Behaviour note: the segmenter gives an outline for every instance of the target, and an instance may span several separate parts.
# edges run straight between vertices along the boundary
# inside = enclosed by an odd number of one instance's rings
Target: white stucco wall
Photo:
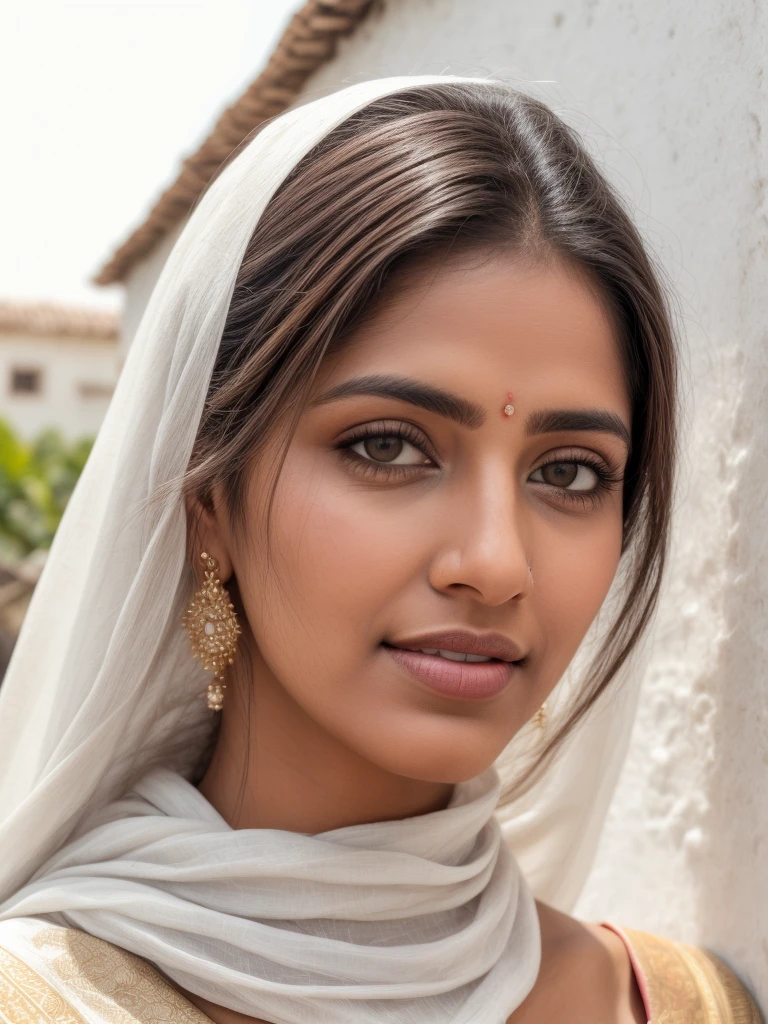
[[[71,440],[87,435],[95,435],[106,411],[118,374],[118,342],[55,337],[36,337],[19,334],[0,334],[0,416],[8,421],[24,439],[30,439],[44,428],[55,427]],[[11,384],[13,368],[39,371],[41,387],[38,393],[12,393]]]
[[[674,545],[632,747],[610,812],[593,873],[577,911],[583,917],[615,921],[710,947],[734,964],[768,1009],[768,529],[768,316],[768,123],[768,8],[750,0],[660,0],[652,5],[640,0],[540,0],[535,6],[501,0],[384,0],[381,10],[342,44],[339,57],[314,77],[307,95],[321,95],[349,81],[402,73],[494,74],[545,99],[581,130],[627,198],[678,293],[686,350],[685,454],[677,505]],[[167,252],[166,245],[129,281],[127,319],[134,324]]]
[[[186,222],[186,218],[166,236],[144,260],[134,266],[125,283],[125,296],[121,314],[121,324],[120,335],[123,361],[133,339],[150,296],[167,258],[170,253]]]

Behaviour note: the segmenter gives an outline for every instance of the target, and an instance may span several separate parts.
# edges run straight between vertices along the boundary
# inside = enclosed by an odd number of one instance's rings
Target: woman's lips
[[[480,698],[496,695],[507,686],[519,667],[518,663],[494,660],[486,662],[461,662],[449,660],[437,655],[431,655],[382,644],[384,649],[401,669],[439,693],[453,697]]]

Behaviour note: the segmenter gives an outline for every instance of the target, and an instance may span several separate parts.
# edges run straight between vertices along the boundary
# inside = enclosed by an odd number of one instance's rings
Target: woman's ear
[[[203,551],[216,558],[219,564],[217,574],[224,584],[234,572],[228,546],[230,536],[226,524],[222,518],[221,507],[217,494],[208,501],[204,501],[198,496],[189,497],[186,502],[190,556],[197,577],[202,578],[200,555]]]

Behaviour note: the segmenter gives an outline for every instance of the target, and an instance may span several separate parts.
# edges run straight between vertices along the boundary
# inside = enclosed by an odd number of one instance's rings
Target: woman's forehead
[[[611,318],[604,302],[588,281],[559,262],[532,266],[501,259],[475,267],[446,267],[421,276],[390,295],[387,302],[326,361],[318,381],[317,391],[361,373],[402,373],[428,379],[438,376],[445,382],[490,379],[502,390],[561,385],[603,391],[624,387],[620,351]]]

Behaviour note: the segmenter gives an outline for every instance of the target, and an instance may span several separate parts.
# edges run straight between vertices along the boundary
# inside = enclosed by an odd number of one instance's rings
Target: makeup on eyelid
[[[358,426],[352,436],[339,444],[337,449],[349,463],[351,471],[375,481],[380,479],[383,483],[398,476],[402,482],[410,474],[416,474],[427,469],[440,469],[437,457],[423,435],[410,423],[379,420]],[[573,511],[588,511],[597,507],[604,495],[622,482],[623,476],[618,466],[595,455],[574,452],[551,459],[539,465],[534,472],[539,474],[551,466],[569,466],[584,467],[594,475],[596,482],[592,488],[572,488],[543,480],[531,482],[551,488],[562,506],[570,504]],[[372,456],[366,447],[369,441],[394,441],[405,441],[428,461],[395,462],[404,452],[403,447],[390,458],[381,460]],[[392,453],[382,445],[379,454]],[[363,446],[363,452],[354,450],[359,446]]]

